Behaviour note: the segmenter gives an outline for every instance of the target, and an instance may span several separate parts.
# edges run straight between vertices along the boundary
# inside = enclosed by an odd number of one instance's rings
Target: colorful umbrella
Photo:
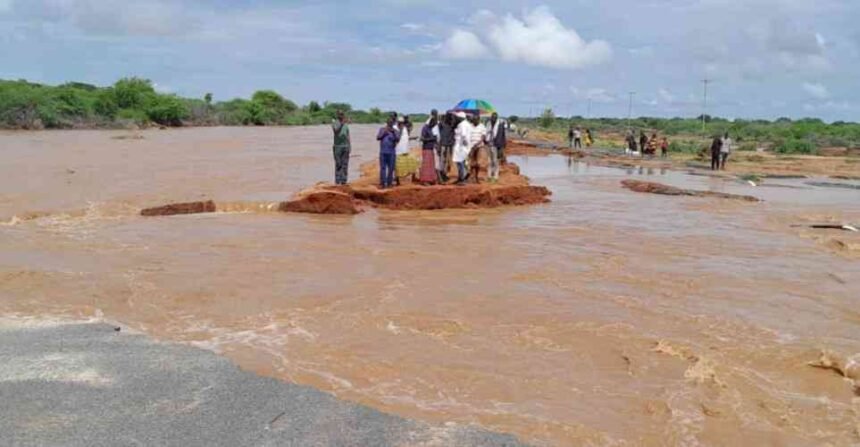
[[[467,99],[458,103],[453,109],[455,111],[461,111],[473,113],[479,113],[483,115],[495,113],[495,108],[491,104],[486,101],[478,99]]]

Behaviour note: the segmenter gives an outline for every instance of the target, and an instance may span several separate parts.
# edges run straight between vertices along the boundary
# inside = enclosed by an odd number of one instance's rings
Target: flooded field
[[[184,342],[220,352],[248,370],[319,388],[381,410],[437,422],[477,423],[539,445],[849,445],[860,441],[860,400],[851,382],[835,371],[810,367],[824,349],[845,363],[860,352],[860,263],[855,255],[822,241],[834,232],[814,233],[790,225],[830,219],[860,223],[860,190],[812,186],[808,180],[783,179],[755,188],[743,182],[656,169],[610,169],[557,156],[516,158],[524,174],[553,191],[552,204],[518,208],[410,212],[373,210],[353,217],[240,212],[164,218],[139,218],[140,209],[170,202],[209,200],[224,202],[279,201],[313,183],[332,180],[330,129],[318,128],[216,128],[142,132],[143,140],[117,139],[127,133],[102,131],[0,133],[0,314],[82,317],[102,316],[164,340]],[[765,200],[761,203],[638,194],[621,188],[619,181],[632,177],[680,187],[752,195]],[[353,177],[360,163],[376,159],[375,127],[353,128]]]

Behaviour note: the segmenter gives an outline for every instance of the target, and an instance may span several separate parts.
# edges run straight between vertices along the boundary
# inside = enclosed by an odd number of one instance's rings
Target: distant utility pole
[[[702,124],[702,129],[704,135],[706,132],[706,125],[707,105],[708,85],[713,81],[707,78],[702,80],[703,86],[703,101]]]
[[[630,122],[632,118],[633,104],[633,99],[636,93],[637,92],[629,92],[629,97],[628,118],[628,127],[630,127]]]

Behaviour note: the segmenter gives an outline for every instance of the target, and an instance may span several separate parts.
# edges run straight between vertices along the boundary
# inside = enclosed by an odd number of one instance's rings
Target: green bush
[[[149,120],[158,124],[166,126],[181,126],[183,120],[189,117],[190,111],[187,105],[179,98],[173,95],[159,95],[152,99],[146,111],[146,115]]]
[[[811,141],[796,139],[789,139],[778,141],[774,148],[774,151],[781,154],[813,154],[817,153],[817,148]]]
[[[686,140],[671,140],[669,146],[669,153],[698,153],[704,149],[703,144],[694,141]]]
[[[122,109],[133,109],[140,110],[144,109],[156,94],[151,81],[134,77],[132,78],[125,78],[116,82],[113,89],[117,106]]]
[[[551,108],[546,108],[542,113],[539,120],[539,124],[542,128],[547,129],[551,127],[555,121],[555,114]]]

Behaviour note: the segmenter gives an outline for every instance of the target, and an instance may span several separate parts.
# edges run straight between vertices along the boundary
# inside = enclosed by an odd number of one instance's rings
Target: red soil
[[[410,179],[401,179],[403,186],[382,190],[375,184],[378,177],[378,165],[374,161],[361,166],[362,177],[349,186],[338,186],[327,184],[319,184],[299,193],[292,199],[278,204],[277,210],[283,212],[350,215],[361,213],[365,207],[373,207],[398,210],[430,210],[464,208],[489,208],[547,203],[551,193],[546,187],[530,185],[528,179],[520,174],[519,167],[510,163],[502,166],[498,183],[486,183],[486,173],[483,169],[478,177],[484,179],[483,183],[471,182],[465,185],[454,185],[450,184],[425,186],[412,183]],[[140,213],[144,216],[164,216],[212,212],[216,212],[216,204],[210,201],[176,204],[146,209]]]

